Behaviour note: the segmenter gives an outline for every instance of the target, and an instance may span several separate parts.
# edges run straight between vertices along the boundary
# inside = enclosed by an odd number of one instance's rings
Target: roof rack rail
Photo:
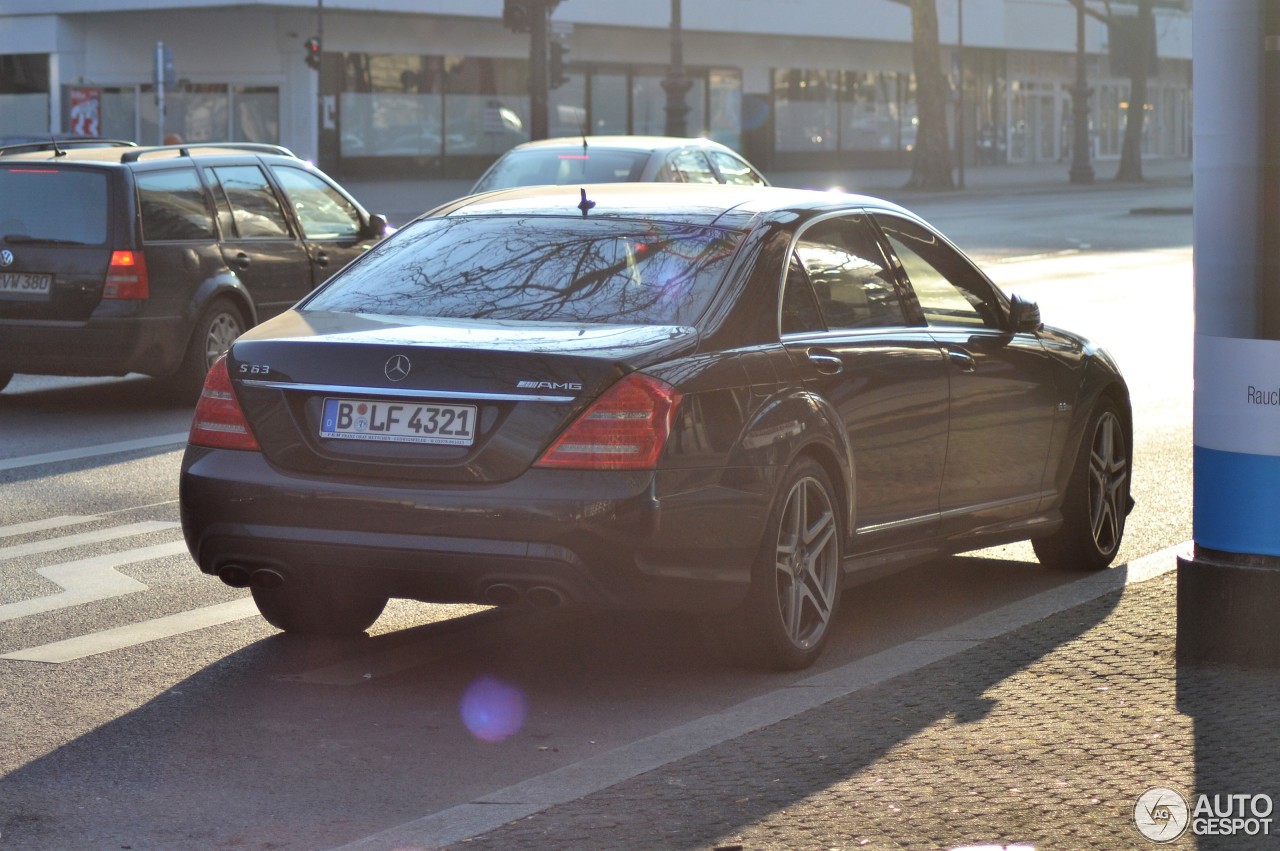
[[[52,151],[56,152],[69,148],[102,147],[138,147],[133,141],[92,137],[82,137],[58,139],[51,137],[47,140],[35,140],[4,145],[0,147],[0,155],[19,153],[46,151]]]
[[[186,157],[191,156],[191,150],[210,148],[273,154],[297,158],[296,154],[284,146],[264,143],[242,142],[202,142],[198,143],[185,143],[173,145],[145,146],[125,152],[120,159],[122,163],[136,162],[145,155],[168,151],[176,151],[178,156]]]

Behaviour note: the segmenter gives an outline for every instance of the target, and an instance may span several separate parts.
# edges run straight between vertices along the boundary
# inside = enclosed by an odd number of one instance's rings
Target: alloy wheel
[[[1128,480],[1128,459],[1124,443],[1123,431],[1118,417],[1112,411],[1106,411],[1096,424],[1090,452],[1089,469],[1089,500],[1090,526],[1094,542],[1100,552],[1111,553],[1119,544],[1122,531]]]
[[[805,649],[817,643],[826,632],[833,614],[840,567],[837,536],[838,526],[830,495],[816,478],[807,477],[797,480],[788,495],[779,526],[776,553],[776,594],[784,631],[795,647]]]

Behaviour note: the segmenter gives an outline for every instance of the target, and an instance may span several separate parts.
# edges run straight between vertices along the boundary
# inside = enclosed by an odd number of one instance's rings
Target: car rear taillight
[[[226,365],[226,355],[217,360],[208,373],[201,395],[196,407],[188,440],[190,445],[217,448],[256,451],[260,449],[236,396]]]
[[[536,463],[535,467],[592,470],[629,470],[652,469],[663,451],[681,396],[680,392],[666,383],[635,372],[612,386],[569,426]]]
[[[103,291],[103,299],[121,300],[126,299],[147,299],[149,295],[149,279],[144,255],[140,252],[128,250],[116,250],[112,253]]]

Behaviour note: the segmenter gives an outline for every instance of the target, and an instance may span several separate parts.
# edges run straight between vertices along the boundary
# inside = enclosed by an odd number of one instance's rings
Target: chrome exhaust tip
[[[557,608],[565,603],[563,594],[554,588],[543,586],[536,586],[526,591],[525,598],[529,604],[535,608],[542,609]]]
[[[506,583],[495,583],[486,587],[482,594],[482,598],[487,604],[497,606],[508,606],[515,605],[521,602],[522,596],[520,590],[514,586]]]
[[[224,566],[218,570],[217,574],[220,580],[230,587],[237,588],[243,588],[248,587],[251,583],[251,576],[249,571],[241,565],[233,564],[229,564]]]
[[[257,569],[249,576],[250,584],[254,587],[266,589],[272,589],[281,587],[284,583],[284,577],[276,571],[271,569]]]

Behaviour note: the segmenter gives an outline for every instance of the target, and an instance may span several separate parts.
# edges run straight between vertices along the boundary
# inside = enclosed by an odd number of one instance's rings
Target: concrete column
[[[1267,12],[1268,0],[1219,0],[1194,5],[1194,229],[1196,337],[1195,346],[1193,551],[1178,560],[1178,657],[1181,662],[1221,663],[1257,667],[1280,667],[1280,342],[1267,332],[1280,324],[1266,315],[1280,284],[1265,257],[1280,250],[1280,214],[1269,201],[1266,150],[1280,144],[1280,138],[1267,141],[1265,115],[1270,105],[1280,103],[1280,90],[1267,88],[1265,65],[1280,58],[1273,38],[1269,49],[1263,26],[1277,16]]]

